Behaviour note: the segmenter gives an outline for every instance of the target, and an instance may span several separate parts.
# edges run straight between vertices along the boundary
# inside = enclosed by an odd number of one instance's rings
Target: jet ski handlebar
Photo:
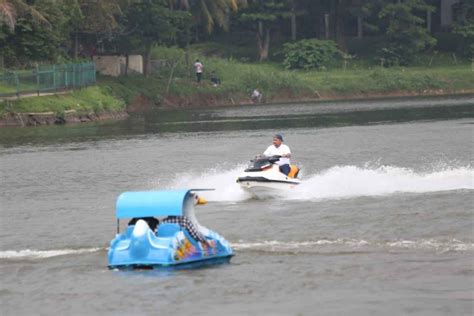
[[[268,156],[261,155],[257,155],[251,162],[263,161],[267,161],[271,163],[274,163],[278,161],[281,157],[280,155]]]
[[[250,164],[248,168],[244,170],[247,172],[256,171],[260,171],[265,169],[271,167],[271,165],[276,163],[280,158],[282,156],[272,156],[257,155],[254,159],[250,160]]]

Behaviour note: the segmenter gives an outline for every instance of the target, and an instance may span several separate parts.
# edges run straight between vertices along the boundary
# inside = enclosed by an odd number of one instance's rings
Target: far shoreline
[[[234,99],[231,97],[226,97],[220,98],[210,94],[194,95],[186,97],[172,96],[168,96],[164,98],[163,103],[159,106],[153,105],[152,102],[141,96],[135,100],[122,111],[105,111],[99,114],[94,113],[80,114],[73,110],[67,111],[60,116],[52,112],[32,113],[34,112],[11,112],[0,118],[0,128],[17,127],[33,127],[53,125],[67,125],[91,122],[108,121],[116,121],[126,119],[130,113],[142,113],[154,110],[202,109],[247,106],[282,105],[295,103],[304,104],[313,104],[335,101],[365,101],[399,99],[441,97],[458,97],[474,95],[474,88],[472,89],[461,89],[456,91],[439,89],[433,90],[426,90],[419,92],[396,91],[384,93],[355,93],[348,95],[333,93],[317,93],[317,97],[305,95],[298,97],[281,96],[277,95],[263,103],[257,104],[251,103],[248,97],[242,97]]]

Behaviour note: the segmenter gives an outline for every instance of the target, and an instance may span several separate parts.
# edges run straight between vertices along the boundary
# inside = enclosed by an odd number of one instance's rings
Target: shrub
[[[432,12],[435,8],[426,4],[422,1],[412,1],[400,2],[396,3],[390,3],[386,4],[378,15],[380,19],[386,19],[388,23],[385,33],[385,45],[378,53],[380,58],[388,61],[385,66],[408,65],[413,59],[415,55],[427,48],[433,47],[436,43],[436,39],[428,33],[424,25],[425,21],[414,13],[418,10],[428,11]]]
[[[322,69],[326,64],[334,61],[340,58],[341,54],[333,41],[310,39],[306,39],[297,42],[284,44],[283,49],[284,57],[283,65],[288,69]]]

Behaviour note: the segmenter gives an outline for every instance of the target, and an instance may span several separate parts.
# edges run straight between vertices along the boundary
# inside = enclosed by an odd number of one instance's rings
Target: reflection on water
[[[228,108],[200,109],[158,110],[143,114],[133,114],[126,120],[115,122],[84,123],[79,125],[38,127],[34,128],[5,128],[0,131],[0,144],[7,147],[26,144],[32,145],[36,144],[90,141],[114,138],[127,138],[133,135],[164,133],[191,132],[205,132],[235,130],[278,129],[317,127],[331,127],[416,121],[421,120],[442,120],[474,117],[474,97],[459,97],[448,99],[408,99],[377,101],[351,101],[329,102],[309,104],[296,104],[249,106]]]

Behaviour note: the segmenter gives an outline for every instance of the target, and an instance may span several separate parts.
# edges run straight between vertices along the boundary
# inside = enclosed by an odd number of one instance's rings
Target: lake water
[[[53,127],[0,129],[0,310],[3,315],[52,314],[221,315],[472,315],[474,306],[474,96],[332,102],[309,104],[265,105],[214,109],[162,111],[133,116],[124,121]],[[217,189],[203,194],[210,203],[197,209],[197,216],[202,224],[218,232],[231,242],[236,254],[229,264],[189,270],[167,270],[115,271],[107,269],[107,247],[115,232],[114,204],[119,194],[124,191],[200,187]],[[267,200],[252,200],[234,181],[254,155],[263,152],[276,132],[282,133],[293,154],[293,159],[301,168],[302,184],[293,193]]]

